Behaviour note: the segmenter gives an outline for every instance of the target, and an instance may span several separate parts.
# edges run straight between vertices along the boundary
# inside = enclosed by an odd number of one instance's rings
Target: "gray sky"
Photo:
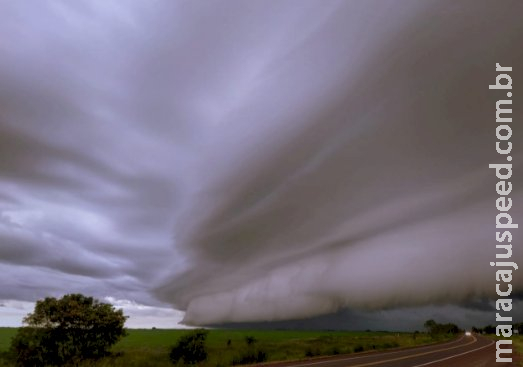
[[[502,161],[495,150],[495,102],[501,95],[487,87],[495,81],[495,63],[513,67],[514,91],[513,218],[523,222],[523,157],[520,146],[521,97],[520,93],[523,31],[521,2],[429,1],[143,1],[16,1],[0,3],[0,294],[0,324],[17,324],[36,299],[79,291],[111,302],[131,313],[130,325],[141,326],[173,325],[183,317],[187,324],[281,321],[319,317],[345,318],[349,327],[382,324],[393,318],[390,328],[412,327],[426,316],[449,315],[465,324],[493,322],[494,270],[487,265],[495,258],[495,176],[488,164]],[[514,260],[523,264],[520,231],[514,231]],[[522,272],[514,272],[513,286],[522,295]]]

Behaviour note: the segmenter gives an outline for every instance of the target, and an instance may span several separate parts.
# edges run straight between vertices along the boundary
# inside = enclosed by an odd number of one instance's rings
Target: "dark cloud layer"
[[[485,301],[481,308],[476,308],[479,302],[475,300],[473,305],[468,303],[464,305],[446,304],[430,305],[418,307],[404,307],[372,311],[343,309],[331,314],[316,316],[310,318],[268,322],[253,322],[229,323],[213,325],[214,327],[251,330],[256,329],[294,329],[310,330],[314,329],[331,330],[401,330],[409,331],[423,330],[423,325],[426,320],[433,319],[443,323],[449,322],[457,324],[460,328],[470,329],[475,326],[483,326],[495,324],[495,309],[492,301]],[[521,310],[521,302],[515,302],[514,320],[519,320],[523,318],[523,314]]]
[[[494,180],[485,163],[498,159],[493,151],[495,123],[492,119],[495,96],[489,94],[488,85],[495,75],[494,64],[503,60],[508,66],[521,64],[522,53],[511,46],[523,35],[512,9],[428,3],[413,8],[412,3],[378,9],[366,4],[375,11],[371,17],[362,10],[342,5],[303,42],[292,45],[284,62],[269,72],[254,94],[270,96],[244,103],[230,118],[253,122],[262,120],[268,125],[263,132],[249,126],[234,134],[237,149],[229,148],[224,170],[215,170],[174,230],[193,267],[161,288],[158,294],[186,311],[186,322],[265,321],[306,317],[352,307],[365,309],[464,301],[477,296],[494,297],[493,273],[485,268],[494,256],[493,227]],[[376,24],[361,37],[351,27],[359,27],[358,21],[386,17],[392,23]],[[279,91],[292,81],[303,86],[284,98]],[[321,60],[310,69],[311,52]],[[273,118],[290,124],[270,126]],[[222,152],[220,143],[209,157]],[[521,276],[515,276],[516,287],[521,287]],[[514,207],[513,214],[517,218],[522,212]],[[516,249],[513,256],[520,259],[522,253]],[[514,200],[521,197],[521,190],[516,190]],[[334,64],[323,69],[322,62]]]
[[[40,297],[77,291],[155,306],[169,304],[185,312],[185,322],[195,324],[280,321],[332,314],[356,328],[386,323],[391,317],[411,327],[421,318],[446,309],[465,323],[486,320],[494,293],[494,270],[487,265],[494,257],[495,177],[487,165],[500,160],[495,151],[495,100],[501,97],[487,86],[495,81],[495,63],[513,67],[514,83],[522,79],[523,52],[518,46],[523,38],[520,2],[489,3],[437,1],[249,1],[127,3],[46,1],[32,3],[22,1],[0,4],[0,246],[1,299],[33,301]],[[513,217],[521,218],[523,154],[517,145],[521,135],[514,123]],[[514,121],[521,120],[521,100],[514,88]],[[514,260],[523,260],[518,232],[514,234]],[[513,284],[522,293],[522,277],[516,271]],[[144,309],[151,317],[168,312]],[[331,316],[321,316],[318,322],[327,325]]]

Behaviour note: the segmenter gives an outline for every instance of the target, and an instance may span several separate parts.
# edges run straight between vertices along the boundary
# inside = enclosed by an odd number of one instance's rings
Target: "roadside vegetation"
[[[430,319],[425,324],[427,332],[404,333],[372,331],[358,332],[336,331],[241,330],[213,329],[173,330],[157,329],[125,330],[124,325],[127,317],[113,306],[79,294],[71,294],[58,299],[47,298],[36,303],[35,310],[24,319],[25,326],[20,328],[0,328],[0,367],[35,366],[120,367],[176,366],[197,365],[201,367],[224,367],[276,361],[307,359],[316,357],[377,351],[396,348],[423,345],[451,339],[460,331],[455,324],[440,324]]]
[[[515,335],[517,336],[513,336],[513,345],[515,352],[519,357],[520,358],[519,363],[520,366],[523,366],[523,336],[521,335]]]
[[[306,359],[343,354],[378,351],[396,348],[417,346],[450,340],[462,332],[457,325],[450,323],[441,324],[433,320],[425,321],[423,332],[343,331],[242,330],[216,329],[138,329],[126,330],[124,326],[126,318],[120,310],[116,310],[113,306],[79,294],[65,296],[61,299],[47,298],[37,302],[34,312],[25,317],[25,326],[21,328],[0,328],[0,367],[36,366],[119,367],[177,366],[222,367],[277,361]],[[523,324],[515,324],[513,328],[521,334],[512,336],[515,355],[523,355]],[[495,327],[487,326],[482,328],[473,328],[473,332],[495,338]]]
[[[509,338],[512,339],[512,356],[514,365],[521,366],[523,367],[523,335],[516,334]],[[493,333],[481,333],[486,337],[496,341],[504,338],[496,336],[495,332]]]
[[[494,325],[486,325],[488,326],[480,327],[481,328],[476,327],[472,327],[472,332],[478,333],[481,334],[487,334],[487,335],[496,333],[496,326]],[[517,331],[518,335],[523,335],[523,323],[514,323],[516,324],[512,324],[513,329],[516,334]]]
[[[462,332],[456,324],[450,323],[441,324],[431,319],[432,320],[427,320],[424,325],[424,326],[427,330],[428,333],[432,336],[443,335],[448,334],[455,335],[461,332]]]
[[[453,335],[444,335],[432,336],[425,332],[407,333],[376,332],[318,331],[252,330],[221,330],[208,330],[203,344],[206,351],[206,357],[198,366],[223,367],[240,364],[268,361],[306,359],[314,357],[370,351],[427,344],[450,339]],[[184,337],[197,332],[189,330],[141,329],[130,329],[125,337],[112,347],[111,354],[98,360],[84,361],[78,365],[84,367],[97,367],[122,366],[137,367],[174,366],[170,358],[171,353]],[[16,329],[0,328],[0,354],[9,350],[9,339],[16,334]],[[4,359],[0,366],[6,367],[16,366],[12,363]],[[191,363],[180,358],[175,365],[179,366]]]

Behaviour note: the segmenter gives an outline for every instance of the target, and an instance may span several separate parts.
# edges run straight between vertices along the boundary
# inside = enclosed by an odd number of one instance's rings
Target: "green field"
[[[257,340],[253,347],[259,350],[263,350],[267,355],[267,361],[302,359],[316,356],[351,353],[373,350],[378,350],[432,343],[443,339],[436,340],[425,334],[378,332],[315,331],[265,331],[225,330],[210,330],[207,340],[209,358],[204,365],[212,367],[230,366],[233,360],[247,351],[246,336],[252,336]],[[94,363],[86,363],[82,366],[172,366],[168,358],[169,350],[176,342],[179,337],[189,331],[185,330],[141,329],[130,329],[127,336],[112,348],[114,356]],[[16,333],[16,329],[0,328],[0,352],[5,352],[9,347],[11,337]],[[3,366],[10,366],[5,361]]]
[[[10,342],[11,337],[15,335],[17,329],[15,328],[0,328],[0,352],[7,350],[9,348]]]

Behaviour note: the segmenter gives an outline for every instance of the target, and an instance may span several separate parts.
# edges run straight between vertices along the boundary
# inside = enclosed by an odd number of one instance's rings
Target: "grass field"
[[[207,346],[209,357],[204,366],[215,367],[230,366],[233,360],[247,351],[245,336],[252,336],[257,340],[254,346],[257,350],[263,350],[267,355],[267,361],[302,359],[316,356],[352,353],[371,350],[381,350],[391,348],[411,346],[430,343],[437,341],[423,332],[415,336],[411,333],[371,332],[319,331],[279,331],[211,330],[208,335]],[[130,329],[127,336],[113,347],[114,357],[109,357],[95,363],[85,363],[84,366],[144,366],[172,366],[168,358],[170,349],[187,330],[146,330]],[[9,348],[10,338],[16,333],[16,329],[0,328],[0,352],[5,351]],[[10,366],[6,362],[2,365],[0,361],[0,366]]]
[[[10,344],[11,337],[14,336],[17,330],[16,328],[0,328],[0,352],[8,349]]]

